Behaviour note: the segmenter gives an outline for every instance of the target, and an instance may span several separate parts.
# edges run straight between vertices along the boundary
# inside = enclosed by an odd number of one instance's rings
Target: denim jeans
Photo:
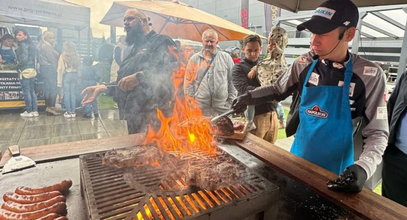
[[[285,115],[284,108],[281,103],[282,102],[278,102],[276,109],[277,114],[279,121],[285,121]]]
[[[95,114],[99,114],[98,105],[97,107],[97,102],[95,99],[93,102],[89,103],[84,106],[84,115],[90,116],[92,112]]]
[[[78,74],[75,72],[65,72],[63,76],[63,94],[64,98],[63,98],[65,109],[68,112],[75,112],[76,106],[76,83],[78,79]]]
[[[29,78],[31,79],[24,78],[22,80],[21,78],[21,83],[24,99],[24,100],[26,107],[26,111],[29,112],[33,112],[38,111],[37,102],[37,97],[34,90],[35,88],[35,78]]]

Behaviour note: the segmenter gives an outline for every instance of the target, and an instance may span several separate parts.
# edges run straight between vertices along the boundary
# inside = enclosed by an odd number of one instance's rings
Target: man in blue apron
[[[295,60],[289,70],[278,79],[276,83],[270,86],[252,90],[236,99],[232,107],[236,109],[244,109],[246,105],[260,103],[270,99],[280,101],[294,93],[299,96],[291,107],[291,122],[294,126],[287,125],[287,133],[296,135],[291,152],[324,168],[340,175],[338,179],[328,182],[328,188],[339,191],[354,192],[360,192],[367,178],[371,176],[380,162],[387,143],[388,132],[386,104],[383,98],[386,82],[382,69],[375,64],[348,51],[348,44],[354,37],[359,17],[358,8],[349,0],[329,0],[322,3],[315,11],[311,19],[297,26],[298,31],[307,29],[312,33],[310,39],[311,51]],[[358,160],[354,160],[353,134],[360,123],[366,125],[362,128],[362,135],[364,139],[363,151]]]

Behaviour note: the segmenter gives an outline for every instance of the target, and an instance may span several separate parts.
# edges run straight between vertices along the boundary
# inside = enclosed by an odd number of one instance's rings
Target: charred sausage
[[[59,213],[65,216],[67,212],[66,208],[66,204],[63,202],[58,202],[51,206],[43,209],[31,212],[21,213],[17,213],[2,209],[0,209],[0,220],[31,220],[41,218],[51,213]]]
[[[40,218],[35,219],[37,220],[52,220],[59,219],[60,215],[59,215],[55,213],[51,213],[47,215]]]
[[[72,181],[70,180],[64,180],[61,182],[50,186],[39,188],[21,187],[17,187],[15,191],[17,194],[24,195],[31,195],[44,193],[54,191],[58,191],[64,194],[65,193],[67,192],[72,185]]]
[[[5,202],[10,201],[11,201],[22,204],[29,204],[36,203],[48,200],[55,197],[62,195],[61,192],[57,191],[51,191],[53,192],[41,193],[43,194],[29,195],[21,195],[14,193],[9,193],[11,192],[6,193],[3,195],[3,199]]]
[[[45,201],[29,204],[22,204],[11,201],[8,201],[2,204],[1,208],[10,211],[18,213],[30,212],[40,210],[49,207],[58,202],[65,202],[65,197],[62,195],[60,195]]]

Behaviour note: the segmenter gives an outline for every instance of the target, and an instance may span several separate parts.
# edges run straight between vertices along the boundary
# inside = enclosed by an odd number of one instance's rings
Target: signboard
[[[249,20],[249,4],[248,0],[241,0],[241,26],[245,28],[248,28]]]
[[[25,107],[24,99],[21,87],[20,79],[19,78],[19,74],[15,71],[0,71],[0,108],[14,108]],[[43,95],[37,93],[38,105],[43,105],[45,104]]]

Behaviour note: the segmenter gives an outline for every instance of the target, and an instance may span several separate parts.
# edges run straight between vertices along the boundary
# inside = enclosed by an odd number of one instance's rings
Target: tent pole
[[[353,39],[351,52],[355,54],[357,54],[359,51],[359,43],[361,35],[362,21],[362,20],[366,15],[367,13],[364,12],[359,14],[359,18],[358,25],[357,24],[355,35]]]
[[[402,44],[401,49],[400,57],[399,61],[399,65],[397,73],[397,79],[395,80],[398,80],[403,72],[404,72],[406,68],[407,50],[407,21],[404,30],[404,35]],[[407,8],[403,8],[403,10],[406,14],[407,12]]]
[[[110,28],[110,39],[112,44],[116,44],[116,27],[111,25]]]

